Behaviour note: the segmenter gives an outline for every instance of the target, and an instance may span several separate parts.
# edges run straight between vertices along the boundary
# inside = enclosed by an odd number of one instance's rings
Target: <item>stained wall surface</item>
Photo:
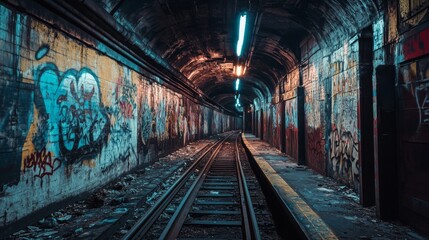
[[[50,204],[95,188],[136,167],[157,160],[158,156],[165,154],[194,140],[235,128],[238,120],[203,105],[190,98],[169,89],[151,80],[143,73],[103,53],[110,50],[87,37],[92,46],[75,38],[80,32],[73,32],[74,36],[33,18],[0,5],[0,189],[0,226],[9,224],[32,212]]]
[[[374,15],[371,21],[355,22],[358,31],[351,31],[346,34],[337,29],[325,33],[325,39],[318,36],[309,36],[301,41],[299,49],[299,63],[289,71],[276,89],[272,97],[261,103],[254,102],[255,133],[299,162],[354,189],[365,205],[376,204],[378,216],[396,217],[426,232],[429,226],[428,163],[429,129],[429,15],[427,2],[415,0],[388,1],[381,7],[378,15]],[[281,142],[282,132],[275,127],[284,124],[285,142]],[[299,87],[303,89],[303,102],[300,106]],[[278,107],[284,105],[284,118],[279,114]],[[381,213],[386,206],[390,207],[390,213]],[[304,139],[301,153],[299,141],[300,137]],[[265,132],[270,130],[270,126],[274,126],[273,134]],[[390,88],[395,90],[386,94]],[[262,135],[259,126],[264,130]],[[300,117],[300,107],[303,113]]]
[[[357,37],[340,42],[337,48],[329,48],[321,49],[314,40],[308,39],[302,43],[302,57],[305,63],[301,68],[294,68],[283,83],[284,89],[282,96],[284,100],[285,142],[285,152],[296,159],[298,158],[298,109],[297,90],[301,76],[302,85],[304,89],[304,120],[305,152],[306,164],[317,171],[332,177],[358,190],[359,186],[358,126],[357,119],[359,93],[358,76],[358,39]],[[264,139],[280,149],[280,112],[281,103],[273,104],[269,103],[262,106],[263,114]]]

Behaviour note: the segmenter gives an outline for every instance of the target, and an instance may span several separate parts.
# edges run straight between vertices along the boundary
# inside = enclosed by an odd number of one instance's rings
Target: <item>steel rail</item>
[[[237,170],[239,186],[241,203],[242,211],[242,220],[244,227],[243,235],[244,239],[251,239],[260,240],[261,238],[259,228],[257,223],[256,214],[255,214],[252,202],[248,188],[246,179],[242,168],[238,143],[239,135],[236,139],[235,144]]]
[[[219,140],[208,149],[197,159],[193,163],[183,174],[159,199],[148,211],[144,216],[140,218],[137,222],[127,233],[122,239],[124,240],[135,239],[142,239],[147,232],[160,215],[170,203],[179,190],[183,187],[186,182],[194,172],[194,171],[197,166],[212,149],[217,149],[234,133],[232,133],[223,139]]]
[[[236,136],[235,143],[235,150],[236,170],[240,195],[243,238],[246,239],[254,239],[259,240],[261,239],[256,217],[244,173],[240,160],[238,143],[239,135]],[[214,153],[188,191],[164,230],[159,239],[176,239],[178,236],[196,197],[200,189],[204,182],[205,178],[210,170],[212,164],[221,146],[220,145],[218,151]]]
[[[207,175],[214,160],[218,154],[223,144],[219,144],[202,170],[189,189],[173,215],[159,238],[160,239],[176,239],[184,223],[198,192],[200,189]]]

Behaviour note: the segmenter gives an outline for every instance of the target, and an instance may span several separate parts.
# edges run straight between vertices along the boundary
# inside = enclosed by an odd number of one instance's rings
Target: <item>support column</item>
[[[251,133],[254,134],[255,134],[255,117],[254,112],[254,108],[252,105],[251,110]]]
[[[373,92],[372,84],[373,64],[373,39],[372,26],[371,26],[364,29],[359,40],[359,93],[358,116],[358,129],[360,133],[359,149],[360,173],[360,203],[364,206],[371,206],[375,204],[375,190],[374,161],[373,116],[373,100],[372,96]]]
[[[280,148],[281,152],[285,153],[286,151],[286,128],[285,109],[285,101],[282,100],[280,103]]]
[[[244,106],[243,108],[244,110],[242,114],[243,123],[242,126],[242,132],[244,133],[246,129],[246,112]]]
[[[264,112],[262,108],[260,110],[260,122],[259,127],[260,125],[259,130],[260,136],[258,137],[262,140],[263,140],[264,132],[263,133],[264,129],[263,127],[264,125],[264,117],[263,112]]]
[[[377,113],[376,125],[374,125],[374,139],[375,145],[374,149],[375,167],[375,189],[376,211],[378,217],[384,220],[396,218],[398,196],[397,193],[397,180],[396,137],[395,126],[396,128],[395,103],[395,65],[381,65],[376,68],[376,85]]]
[[[297,108],[298,128],[298,164],[300,165],[304,165],[306,164],[305,153],[305,121],[304,100],[304,88],[303,86],[299,86],[296,91],[297,91]]]

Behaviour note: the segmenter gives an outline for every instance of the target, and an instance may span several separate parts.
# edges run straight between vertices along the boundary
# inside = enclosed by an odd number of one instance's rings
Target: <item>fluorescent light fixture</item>
[[[236,84],[236,91],[238,91],[239,87],[240,78],[239,80],[237,77]]]
[[[244,41],[244,36],[246,24],[246,18],[247,18],[246,14],[244,14],[240,16],[239,31],[239,36],[237,44],[237,56],[239,57],[241,54]]]

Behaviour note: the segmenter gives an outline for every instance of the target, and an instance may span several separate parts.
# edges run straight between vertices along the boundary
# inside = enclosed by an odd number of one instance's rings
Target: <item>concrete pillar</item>
[[[397,192],[397,179],[396,138],[395,95],[395,65],[381,65],[376,68],[376,78],[377,118],[373,121],[377,123],[374,127],[374,138],[375,146],[374,150],[375,166],[375,189],[376,211],[378,217],[382,219],[395,219],[397,212],[397,203],[398,199]]]

